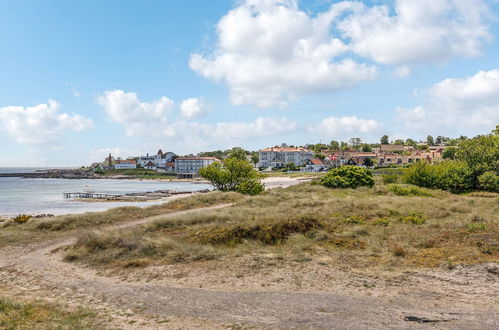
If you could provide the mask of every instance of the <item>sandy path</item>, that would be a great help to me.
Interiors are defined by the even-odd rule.
[[[216,290],[171,286],[163,281],[131,282],[115,277],[107,277],[94,270],[63,262],[60,254],[53,251],[74,242],[76,237],[72,236],[58,241],[28,246],[22,248],[8,247],[0,250],[0,283],[13,289],[27,291],[32,296],[48,299],[56,298],[72,305],[87,305],[100,309],[109,308],[139,315],[143,318],[153,315],[149,318],[192,317],[224,323],[239,323],[267,327],[301,327],[349,329],[410,328],[477,329],[497,329],[499,325],[498,309],[492,304],[477,304],[460,300],[446,301],[445,293],[437,291],[433,294],[419,294],[419,287],[409,288],[405,294],[386,297],[357,292],[339,286],[326,292],[298,292],[279,290],[241,292],[234,288]],[[139,225],[162,218],[215,209],[229,206],[221,205],[213,207],[184,211],[153,217],[109,227],[124,228]],[[439,275],[425,275],[424,285],[445,285],[448,289],[461,290],[462,283],[454,283],[452,278],[437,279]],[[408,315],[441,321],[433,323],[420,323],[404,320]],[[203,327],[201,322],[194,325],[190,320],[174,325],[182,328]],[[493,282],[483,294],[495,295],[495,277],[491,277]],[[154,328],[170,328],[175,324],[169,323],[164,325],[156,324]]]

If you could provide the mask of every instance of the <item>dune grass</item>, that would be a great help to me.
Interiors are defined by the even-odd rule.
[[[169,202],[142,208],[133,206],[127,207],[121,207],[102,212],[91,212],[83,214],[69,215],[59,216],[47,219],[33,219],[23,222],[9,221],[0,226],[0,246],[28,241],[35,239],[46,239],[58,236],[60,233],[72,230],[78,230],[86,228],[141,219],[152,216],[156,216],[173,212],[216,205],[228,203],[233,203],[243,199],[242,195],[235,193],[229,193],[211,192],[203,194],[196,194],[188,197],[176,199]]]
[[[33,302],[27,303],[15,301],[9,298],[0,296],[0,329],[38,329],[42,330],[47,329],[106,329],[97,319],[97,314],[89,310],[81,309],[70,310],[55,304],[51,304],[43,302]]]
[[[186,215],[158,221],[136,228],[88,232],[82,236],[75,245],[66,251],[66,260],[80,262],[97,267],[138,267],[150,265],[217,259],[228,261],[249,254],[271,255],[282,260],[314,260],[356,268],[377,267],[430,267],[460,263],[475,263],[499,260],[499,195],[484,198],[466,195],[454,195],[441,191],[430,191],[404,185],[399,188],[410,192],[401,194],[390,186],[378,184],[371,188],[336,190],[309,183],[304,183],[293,187],[273,189],[258,196],[248,197],[231,207],[202,213]]]

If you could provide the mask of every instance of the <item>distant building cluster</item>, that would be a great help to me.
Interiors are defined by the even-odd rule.
[[[431,146],[420,148],[395,144],[382,144],[377,147],[370,148],[366,151],[359,151],[359,148],[347,147],[337,151],[323,150],[317,153],[305,147],[296,147],[284,145],[280,147],[271,147],[258,150],[258,162],[254,160],[256,167],[264,171],[268,171],[284,169],[288,171],[315,172],[325,171],[330,168],[351,165],[371,167],[376,166],[402,166],[421,161],[425,161],[433,163],[442,160],[445,146]],[[127,159],[115,159],[111,154],[102,162],[91,165],[96,168],[122,170],[139,168],[157,171],[174,173],[180,178],[191,178],[197,176],[200,169],[221,160],[219,158],[192,156],[178,157],[174,152],[164,152],[160,149],[156,154],[148,154]],[[247,156],[250,161],[251,156]]]

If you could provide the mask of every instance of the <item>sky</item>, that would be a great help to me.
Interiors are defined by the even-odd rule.
[[[116,157],[137,156],[162,149],[182,155],[237,146],[255,150],[283,143],[299,145],[360,137],[363,141],[375,143],[386,133],[392,139],[426,139],[426,135],[457,137],[461,135],[471,136],[489,133],[499,122],[499,0],[382,0],[360,1],[298,0],[197,0],[175,1],[90,0],[84,1],[47,0],[0,0],[0,167],[21,166],[79,166],[102,160],[110,152]]]

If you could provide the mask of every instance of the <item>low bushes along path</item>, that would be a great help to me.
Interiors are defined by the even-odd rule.
[[[417,280],[403,290],[404,294],[385,295],[385,290],[394,291],[394,287],[378,287],[376,291],[359,292],[331,282],[332,289],[325,292],[301,292],[282,290],[241,291],[234,287],[213,290],[199,288],[171,286],[153,280],[132,282],[115,277],[104,276],[95,270],[64,262],[58,250],[75,242],[77,237],[71,236],[56,241],[40,243],[26,246],[8,246],[0,250],[0,284],[12,291],[22,292],[25,297],[53,300],[72,306],[85,306],[109,312],[121,328],[225,328],[236,325],[257,327],[365,329],[384,328],[415,328],[494,329],[499,327],[499,312],[497,308],[498,293],[497,280],[499,269],[496,264],[471,266],[450,274],[443,270],[423,273],[414,272],[411,276]],[[171,217],[194,212],[201,212],[229,206],[220,205],[212,207],[183,211],[138,220],[104,228],[123,228],[140,225],[161,218]],[[448,292],[453,292],[453,299],[448,297]],[[343,276],[355,276],[346,272]]]

